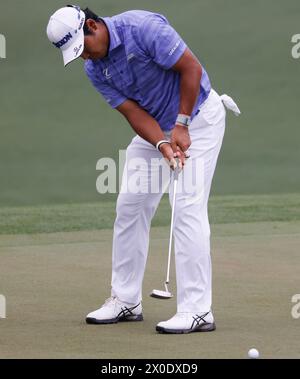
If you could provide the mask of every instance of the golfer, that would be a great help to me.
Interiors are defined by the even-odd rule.
[[[163,158],[169,163],[168,170],[180,170],[178,186],[182,189],[177,193],[174,229],[177,293],[177,313],[171,319],[157,323],[156,330],[161,333],[175,333],[206,332],[215,330],[215,323],[212,311],[212,273],[210,249],[210,227],[208,217],[208,201],[212,182],[225,131],[226,107],[239,114],[238,108],[232,99],[225,95],[221,97],[212,89],[208,74],[180,36],[163,15],[144,11],[130,11],[111,17],[100,17],[87,8],[83,11],[77,6],[67,6],[54,13],[50,19],[47,29],[48,38],[62,53],[65,66],[81,56],[85,61],[85,72],[94,86],[112,107],[124,115],[137,135],[128,146],[122,186],[117,203],[117,216],[114,227],[111,296],[101,308],[87,315],[86,321],[90,324],[107,324],[122,321],[142,321],[142,285],[148,252],[150,224],[163,195],[164,182],[159,191],[152,191],[149,184],[158,173],[158,161]],[[148,190],[134,191],[124,188],[132,175],[140,177]],[[147,164],[132,168],[130,162],[140,158]],[[186,185],[192,179],[197,181],[195,186]],[[171,179],[170,194],[174,184]]]

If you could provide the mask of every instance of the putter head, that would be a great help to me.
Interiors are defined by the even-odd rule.
[[[159,299],[169,299],[173,297],[173,296],[169,291],[153,290],[151,294],[150,295],[151,297]]]

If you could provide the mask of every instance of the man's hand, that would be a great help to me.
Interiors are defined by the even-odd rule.
[[[179,165],[180,165],[182,169],[184,167],[186,158],[188,158],[187,152],[191,145],[191,141],[188,129],[187,127],[179,125],[176,125],[174,129],[173,130],[171,138],[171,146],[173,151],[174,157],[179,159]]]
[[[156,146],[157,142],[165,139],[165,135],[156,120],[151,116],[135,102],[131,100],[127,100],[116,109],[123,114],[137,134],[154,146]],[[172,145],[166,144],[161,145],[160,150],[162,154],[167,160],[172,169],[175,169],[177,165],[177,157],[178,159],[178,164],[180,169],[182,169],[185,163],[186,156],[185,154],[191,144],[188,128],[180,125],[176,125],[173,131],[171,141]]]
[[[172,149],[171,145],[167,143],[163,144],[162,144],[160,148],[160,151],[164,158],[166,159],[172,170],[175,170],[177,167],[177,162]]]

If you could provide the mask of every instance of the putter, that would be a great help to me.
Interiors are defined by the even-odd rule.
[[[177,191],[178,180],[179,174],[179,168],[177,167],[174,172],[174,183],[173,194],[172,209],[171,224],[170,233],[169,248],[168,261],[167,272],[167,276],[166,280],[164,284],[165,288],[165,291],[161,290],[153,290],[150,296],[154,298],[161,299],[169,299],[173,297],[172,293],[169,291],[168,287],[170,279],[170,273],[171,259],[172,251],[173,231],[174,225],[175,207]]]

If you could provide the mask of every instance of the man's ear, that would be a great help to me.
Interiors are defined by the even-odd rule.
[[[86,24],[89,30],[92,32],[96,31],[98,27],[97,22],[92,19],[88,19],[86,22]]]

